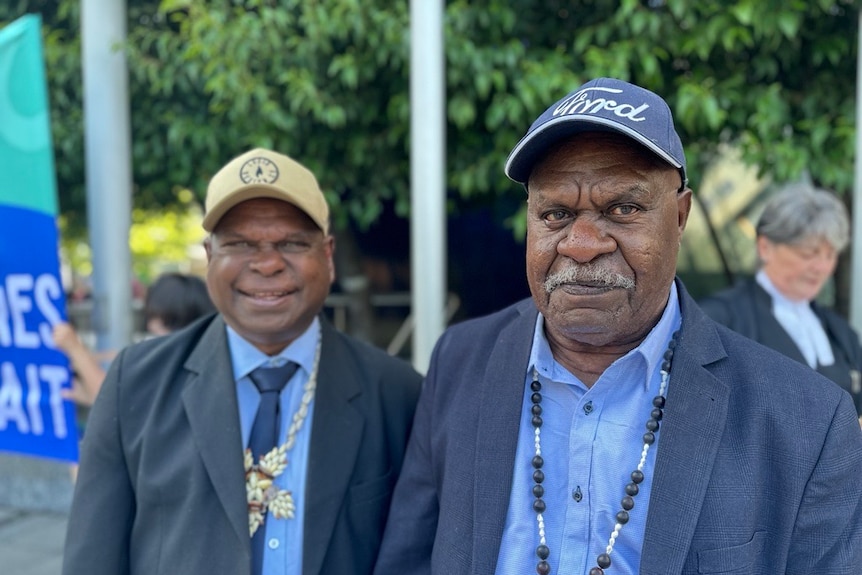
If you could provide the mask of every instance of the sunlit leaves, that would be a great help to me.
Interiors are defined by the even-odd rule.
[[[744,159],[775,179],[796,178],[804,169],[822,185],[844,193],[852,187],[858,2],[845,0],[485,0],[449,0],[445,5],[447,171],[450,205],[521,198],[522,190],[502,175],[506,155],[541,110],[593,76],[616,76],[639,83],[667,97],[687,150],[691,178],[695,186],[719,144],[737,144],[744,152]],[[136,206],[142,210],[177,204],[172,189],[189,188],[201,200],[209,177],[228,157],[256,145],[276,147],[312,167],[333,204],[336,226],[370,224],[381,211],[381,202],[392,201],[402,216],[409,207],[409,43],[411,31],[408,2],[369,0],[129,0],[129,60]],[[0,22],[30,9],[43,12],[61,207],[74,227],[83,221],[84,184],[79,23],[79,1],[15,0],[0,6]]]

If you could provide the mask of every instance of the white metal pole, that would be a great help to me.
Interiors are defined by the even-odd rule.
[[[443,21],[444,7],[442,0],[410,0],[410,111],[411,145],[410,149],[411,189],[411,277],[412,311],[415,321],[411,362],[420,373],[427,371],[433,346],[445,327],[446,265],[446,232],[445,205],[446,188],[445,143],[445,74]]]
[[[125,0],[81,0],[81,24],[84,92],[87,210],[93,269],[92,279],[93,319],[97,349],[118,349],[130,342],[132,333],[131,262],[128,239],[131,222],[131,176],[130,114],[127,65],[122,45],[126,38],[127,13]]]
[[[862,159],[859,154],[862,150],[862,9],[859,10],[858,18],[860,31],[857,36],[857,68],[855,152],[854,186],[852,206],[851,280],[850,305],[850,322],[856,330],[862,332],[862,299],[859,294],[862,289]]]

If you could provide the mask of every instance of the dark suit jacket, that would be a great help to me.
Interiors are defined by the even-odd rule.
[[[88,422],[68,528],[63,575],[193,575],[216,574],[244,575],[250,573],[250,543],[238,406],[223,318],[217,314],[174,334],[129,346],[114,360]],[[303,575],[355,575],[370,573],[378,549],[392,490],[401,467],[421,378],[408,364],[336,331],[322,320],[322,346],[307,472],[306,515],[304,519]]]
[[[860,575],[862,566],[862,434],[849,395],[817,373],[712,321],[703,314],[679,282],[683,323],[674,359],[665,413],[658,436],[655,470],[639,573],[646,575],[746,574],[825,574]],[[537,310],[529,299],[488,317],[451,326],[438,342],[420,399],[404,468],[395,493],[375,575],[494,575],[509,502],[526,371]],[[582,575],[560,567],[558,574]]]
[[[713,294],[699,301],[699,305],[711,318],[741,334],[780,352],[806,365],[806,361],[800,350],[772,313],[772,297],[752,278],[748,278],[731,287]],[[857,413],[862,414],[862,380],[859,375],[862,370],[862,350],[857,333],[842,316],[812,301],[812,309],[824,328],[835,357],[835,365],[817,368],[819,372],[831,379],[852,394]]]

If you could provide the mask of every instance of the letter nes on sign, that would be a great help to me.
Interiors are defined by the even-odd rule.
[[[73,406],[62,398],[61,389],[69,386],[70,374],[67,358],[55,348],[51,334],[52,326],[63,319],[63,293],[58,277],[53,274],[12,273],[4,275],[0,271],[0,450],[70,461],[77,461],[77,436]]]

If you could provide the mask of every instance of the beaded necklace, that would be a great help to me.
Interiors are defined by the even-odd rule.
[[[605,551],[596,557],[596,566],[590,569],[589,575],[604,575],[606,569],[611,566],[611,554],[615,543],[623,526],[629,521],[629,512],[634,508],[634,497],[639,493],[639,485],[645,478],[643,471],[650,446],[654,444],[665,404],[665,395],[678,333],[674,332],[664,353],[660,371],[661,379],[659,393],[652,401],[653,408],[646,423],[646,431],[643,436],[643,446],[640,460],[636,468],[631,474],[631,482],[625,486],[625,494],[621,501],[621,509],[616,515],[616,522]],[[534,497],[533,508],[536,513],[539,541],[536,552],[539,561],[536,567],[537,575],[550,575],[551,569],[548,560],[551,551],[547,545],[543,515],[546,509],[543,484],[545,477],[542,468],[544,464],[541,451],[542,403],[541,384],[538,379],[538,372],[534,367],[531,385],[531,409],[534,432],[535,454],[532,459],[534,485],[531,492]]]

